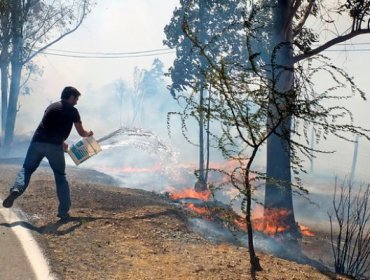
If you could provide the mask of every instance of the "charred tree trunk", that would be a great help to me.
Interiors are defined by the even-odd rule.
[[[292,22],[289,18],[290,10],[292,6],[291,0],[278,0],[273,10],[272,43],[273,52],[271,56],[271,81],[272,85],[270,99],[270,114],[268,122],[268,126],[272,128],[277,126],[276,131],[267,139],[267,177],[265,193],[265,208],[268,212],[280,209],[287,209],[288,215],[283,223],[289,225],[292,232],[297,232],[298,228],[295,222],[292,194],[291,181],[291,169],[290,132],[292,117],[289,113],[289,101],[294,102],[293,81],[294,83],[292,42],[293,38],[292,29]]]

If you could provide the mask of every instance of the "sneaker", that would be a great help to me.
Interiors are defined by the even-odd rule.
[[[71,218],[71,217],[69,213],[64,213],[66,214],[58,214],[57,217],[61,219],[59,220],[67,220]]]
[[[12,191],[9,195],[3,202],[3,207],[7,208],[11,208],[12,207],[15,200],[19,195],[20,197],[20,193],[17,191]]]

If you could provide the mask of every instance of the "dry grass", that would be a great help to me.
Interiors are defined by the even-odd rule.
[[[115,187],[112,179],[97,172],[74,168],[67,171],[71,185],[73,204],[71,212],[73,218],[67,223],[58,222],[55,216],[57,207],[53,177],[48,168],[40,168],[34,175],[26,193],[16,201],[15,206],[25,212],[28,218],[22,225],[7,225],[28,227],[39,242],[49,260],[53,272],[60,279],[157,279],[250,279],[248,255],[247,249],[229,244],[213,244],[188,229],[186,213],[179,208],[168,203],[156,194],[140,190]],[[258,253],[264,270],[256,274],[256,279],[345,279],[326,272],[321,272],[310,266],[284,260],[266,254]],[[5,197],[10,184],[14,179],[19,166],[2,163],[0,170],[0,196]]]

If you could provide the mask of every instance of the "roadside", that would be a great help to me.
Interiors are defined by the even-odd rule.
[[[225,243],[217,244],[208,241],[201,236],[189,230],[187,222],[187,214],[182,209],[170,204],[157,194],[136,189],[118,188],[112,178],[97,172],[80,168],[70,168],[67,172],[71,185],[73,205],[71,213],[73,217],[68,223],[59,223],[55,211],[57,206],[53,176],[48,168],[40,168],[33,177],[26,193],[15,202],[15,207],[22,209],[28,218],[21,224],[14,224],[12,228],[25,227],[30,229],[50,263],[52,272],[58,279],[156,279],[231,279],[250,279],[248,253],[246,248]],[[345,279],[327,272],[321,272],[311,266],[299,264],[264,254],[258,253],[264,271],[258,273],[256,279]],[[7,191],[6,187],[12,182],[19,167],[11,164],[2,164],[0,170],[0,196],[4,197]]]
[[[49,274],[47,265],[35,241],[30,233],[24,227],[13,227],[12,225],[23,223],[12,210],[1,208],[0,211],[0,246],[1,250],[0,257],[0,279],[5,280],[27,280],[48,279],[52,279],[52,277],[46,277]],[[2,200],[0,198],[0,205],[2,204]]]

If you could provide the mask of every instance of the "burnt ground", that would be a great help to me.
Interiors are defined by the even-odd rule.
[[[47,166],[39,168],[32,178],[29,188],[15,203],[14,208],[24,214],[26,218],[22,223],[0,225],[1,226],[22,226],[30,229],[43,250],[57,279],[165,279],[251,279],[249,271],[249,261],[247,248],[224,242],[211,242],[189,228],[189,214],[180,207],[170,203],[160,195],[142,190],[126,188],[118,188],[115,180],[108,176],[95,171],[78,168],[68,168],[67,173],[71,188],[73,205],[71,211],[72,219],[65,223],[59,222],[55,215],[57,206],[53,176]],[[328,247],[328,242],[320,237],[315,237],[301,242],[311,258],[310,265],[282,259],[267,253],[257,252],[263,269],[255,275],[257,279],[347,279],[329,272],[323,268],[317,269],[311,265],[324,262],[319,251],[324,246]],[[4,162],[0,163],[0,196],[5,197],[8,192],[8,187],[12,183],[19,168],[19,163]]]

